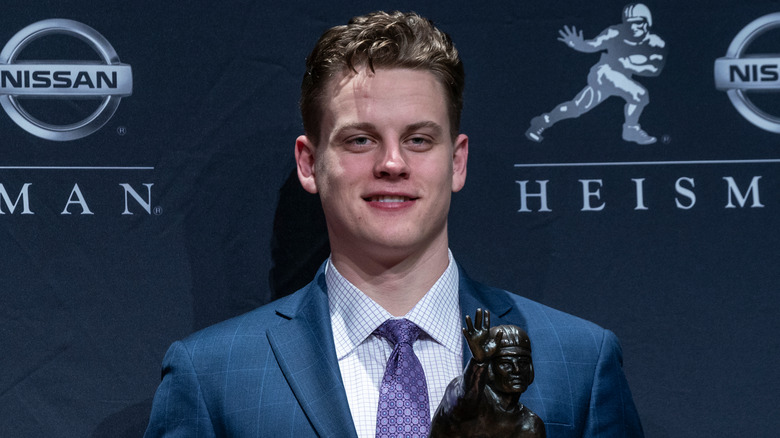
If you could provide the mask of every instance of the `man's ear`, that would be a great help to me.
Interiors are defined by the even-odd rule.
[[[452,191],[457,192],[463,188],[465,184],[467,171],[468,151],[468,137],[463,134],[459,134],[455,142],[453,150],[453,170]]]
[[[295,146],[295,158],[297,166],[297,172],[299,180],[303,188],[308,192],[313,194],[317,193],[316,177],[315,172],[315,147],[312,141],[306,135],[301,135],[296,139]]]

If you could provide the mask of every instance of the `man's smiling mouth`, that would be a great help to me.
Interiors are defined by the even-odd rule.
[[[412,198],[404,196],[390,195],[385,195],[381,196],[373,196],[365,199],[366,201],[373,202],[384,202],[388,203],[397,202],[405,202],[414,200],[417,198]]]

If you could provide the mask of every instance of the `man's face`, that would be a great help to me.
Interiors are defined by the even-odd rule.
[[[532,382],[532,367],[531,354],[526,349],[516,349],[511,355],[501,354],[492,360],[493,375],[493,381],[491,385],[496,391],[506,393],[523,393]]]
[[[460,190],[465,183],[468,139],[462,134],[452,141],[444,88],[430,72],[399,68],[370,70],[363,68],[331,80],[330,89],[323,102],[323,117],[319,143],[313,146],[307,137],[300,137],[295,145],[301,183],[308,192],[319,193],[326,218],[334,256],[338,253],[354,257],[376,256],[404,258],[416,253],[422,255],[429,249],[447,246],[447,217],[452,192]]]

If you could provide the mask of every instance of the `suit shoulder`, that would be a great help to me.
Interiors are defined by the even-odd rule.
[[[261,336],[265,337],[266,330],[279,324],[288,318],[288,314],[292,313],[291,309],[295,309],[306,296],[306,287],[291,295],[276,300],[244,313],[201,329],[189,335],[180,341],[189,349],[205,343],[210,344],[215,342],[224,343],[225,338]]]
[[[542,322],[547,321],[552,324],[570,326],[575,328],[588,330],[603,331],[604,329],[598,325],[590,321],[527,298],[512,292],[496,288],[492,288],[493,292],[502,294],[512,301],[514,307],[526,317],[538,322]]]
[[[556,309],[546,305],[505,290],[475,283],[476,287],[481,289],[483,294],[501,298],[511,303],[511,310],[504,316],[504,320],[524,328],[528,333],[530,338],[535,341],[542,341],[547,344],[559,345],[565,348],[574,348],[581,349],[584,345],[586,350],[594,351],[597,355],[605,340],[617,342],[616,338],[611,332],[592,322],[577,316]]]
[[[525,310],[526,314],[537,314],[553,323],[560,325],[570,326],[575,328],[602,332],[604,329],[597,324],[585,319],[554,308],[546,305],[509,292],[505,292],[512,297],[520,308]]]

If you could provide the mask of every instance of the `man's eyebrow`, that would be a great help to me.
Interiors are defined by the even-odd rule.
[[[375,132],[377,129],[374,124],[365,122],[355,122],[346,124],[339,127],[334,131],[336,137],[348,131],[362,131]],[[421,121],[406,126],[405,131],[408,132],[413,132],[422,129],[431,129],[434,131],[433,135],[439,135],[444,131],[441,125],[432,121]]]
[[[407,126],[406,131],[410,132],[425,128],[426,129],[432,129],[435,131],[434,134],[438,135],[443,132],[443,128],[438,123],[431,121],[421,121]]]
[[[354,123],[350,123],[343,125],[339,127],[335,130],[335,136],[338,136],[348,131],[370,131],[372,132],[377,130],[374,124],[363,122],[356,122]]]

